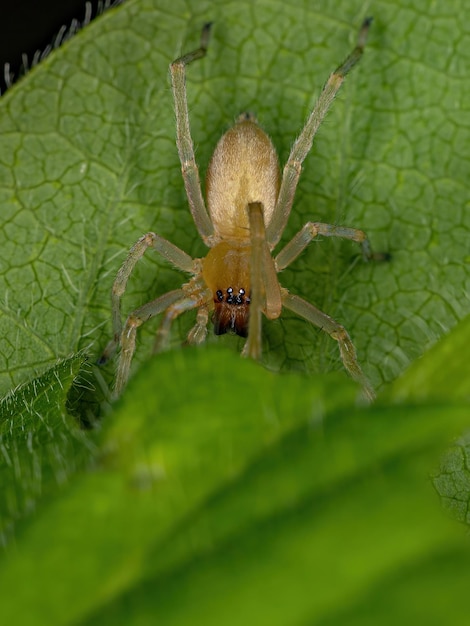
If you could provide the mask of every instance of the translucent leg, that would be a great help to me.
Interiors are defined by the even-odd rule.
[[[362,249],[362,253],[365,260],[373,259],[375,255],[371,251],[370,243],[366,235],[362,230],[333,225],[322,223],[308,222],[304,226],[279,253],[275,259],[275,264],[277,271],[281,271],[291,264],[310,243],[313,239],[319,235],[330,237],[337,237],[351,240],[360,244]]]
[[[167,309],[171,306],[185,298],[183,290],[179,289],[170,292],[140,307],[131,313],[128,317],[120,338],[121,347],[114,391],[115,397],[119,396],[128,381],[131,363],[135,349],[136,337],[137,328],[151,318]]]
[[[284,168],[282,180],[278,198],[274,213],[267,230],[267,239],[272,249],[279,240],[285,228],[291,209],[303,162],[310,150],[316,133],[330,107],[348,72],[359,62],[364,49],[367,35],[372,19],[368,18],[363,23],[358,36],[357,45],[343,63],[331,74],[320,95],[315,106],[299,136],[293,146],[287,162]]]
[[[284,289],[282,293],[283,305],[288,309],[307,320],[327,333],[338,342],[341,357],[345,368],[352,378],[361,384],[365,398],[371,402],[375,397],[374,391],[370,383],[364,374],[357,360],[356,352],[353,344],[345,328],[330,317],[303,299],[295,295],[290,294]]]
[[[213,226],[206,208],[201,189],[198,167],[195,159],[193,143],[190,129],[185,80],[186,66],[196,60],[203,58],[206,53],[212,24],[207,23],[202,30],[200,48],[184,55],[173,62],[170,67],[176,118],[177,145],[186,192],[191,212],[197,228],[203,241],[208,245],[213,234]]]
[[[99,360],[98,364],[104,364],[113,356],[119,343],[122,331],[121,310],[121,299],[126,289],[128,280],[135,266],[145,253],[149,247],[153,248],[174,265],[181,270],[192,274],[194,270],[194,261],[189,255],[167,240],[152,232],[149,232],[140,238],[132,248],[118,272],[112,288],[112,307],[113,337],[109,342]]]
[[[185,296],[170,305],[165,312],[161,323],[158,329],[154,349],[154,353],[157,353],[163,350],[166,346],[170,332],[171,326],[176,317],[187,311],[202,305],[201,298],[196,296]]]
[[[202,306],[197,313],[196,323],[193,327],[188,334],[187,343],[192,345],[193,344],[199,344],[204,342],[206,338],[207,334],[207,327],[209,319],[209,311],[207,307]]]

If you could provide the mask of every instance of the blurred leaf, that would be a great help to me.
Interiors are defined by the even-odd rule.
[[[470,344],[470,317],[467,317],[420,359],[413,363],[407,371],[391,385],[381,397],[381,403],[422,402],[429,406],[444,402],[443,414],[444,418],[452,405],[464,401],[470,414],[470,364],[464,347]],[[438,467],[433,473],[433,481],[445,507],[460,521],[470,525],[470,431],[467,431],[453,443],[443,456]]]
[[[409,579],[408,594],[419,591],[426,600],[415,612],[421,623],[436,612],[445,599],[447,623],[456,624],[465,604],[460,587],[449,587],[437,564],[459,554],[456,565],[460,579],[470,583],[467,549],[463,533],[439,511],[439,503],[426,478],[428,469],[449,438],[469,422],[468,406],[445,409],[439,406],[362,409],[351,409],[355,386],[345,378],[330,376],[312,380],[293,374],[280,377],[253,363],[236,359],[226,350],[212,349],[168,353],[152,361],[133,381],[102,434],[100,464],[96,472],[74,477],[68,489],[43,502],[36,515],[23,523],[18,532],[17,545],[0,563],[3,619],[24,624],[107,623],[111,624],[148,623],[149,617],[166,624],[234,624],[243,619],[252,624],[320,623],[340,611],[354,614],[373,590],[391,589],[402,601],[394,606],[394,618],[405,619],[410,606],[403,596],[401,572]],[[439,582],[441,595],[428,595]],[[216,371],[213,367],[214,353],[220,358]],[[155,394],[155,382],[165,392]],[[379,613],[388,624],[392,617]],[[429,567],[436,576],[425,577]],[[17,581],[36,581],[18,586]]]
[[[389,400],[401,402],[408,401],[436,402],[446,400],[452,402],[463,400],[470,401],[470,363],[466,350],[461,347],[470,345],[470,316],[468,316],[420,359],[413,363],[404,374],[391,385],[382,397],[382,401]]]
[[[38,378],[12,391],[0,401],[0,536],[5,543],[14,521],[33,511],[37,500],[66,482],[78,467],[82,467],[91,454],[90,443],[74,418],[70,418],[66,408],[68,393],[84,363],[84,356],[78,355],[62,361]]]
[[[470,503],[470,433],[467,429],[467,432],[456,440],[453,446],[450,447],[442,457],[439,467],[434,473],[434,485],[441,498],[445,507],[456,519],[469,525],[470,521],[469,507]]]

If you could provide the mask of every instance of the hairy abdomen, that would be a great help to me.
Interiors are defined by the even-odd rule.
[[[278,158],[271,140],[255,121],[247,118],[237,123],[221,137],[216,147],[207,171],[206,182],[206,195],[208,208],[214,227],[216,238],[234,241],[250,241],[247,207],[249,203],[260,202],[263,206],[265,225],[269,224],[276,203],[280,181],[280,174]]]

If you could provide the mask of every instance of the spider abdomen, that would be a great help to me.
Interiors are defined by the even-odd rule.
[[[271,220],[279,190],[280,172],[277,154],[269,137],[253,119],[243,119],[239,121],[221,137],[214,151],[206,176],[206,187],[207,205],[214,228],[215,234],[218,240],[249,241],[250,235],[247,208],[250,203],[258,202],[262,204],[265,223],[266,227]]]

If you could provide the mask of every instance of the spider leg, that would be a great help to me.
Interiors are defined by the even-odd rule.
[[[137,328],[145,322],[156,315],[166,310],[185,299],[185,295],[183,289],[179,289],[167,293],[152,301],[143,305],[131,313],[128,317],[120,338],[121,347],[114,391],[115,398],[120,395],[128,380],[132,358],[135,350]]]
[[[267,228],[267,238],[271,248],[278,242],[285,228],[291,209],[303,162],[310,150],[316,133],[331,105],[347,74],[357,64],[361,57],[365,46],[367,34],[373,18],[367,18],[363,23],[358,36],[357,45],[342,64],[330,75],[321,93],[300,134],[293,145],[287,162],[284,168],[280,190],[272,218]]]
[[[180,298],[168,306],[165,311],[161,322],[157,332],[153,353],[158,353],[164,349],[168,340],[172,323],[178,316],[187,311],[198,307],[204,304],[204,296],[198,295],[186,295],[185,291],[181,290],[185,297]]]
[[[183,179],[190,208],[194,221],[201,237],[205,243],[209,244],[214,231],[212,223],[206,208],[201,189],[198,166],[195,159],[194,148],[190,128],[185,79],[186,66],[196,60],[203,58],[206,54],[212,24],[208,23],[204,27],[201,34],[201,40],[199,48],[182,56],[171,63],[170,68],[176,119],[177,144]]]
[[[195,324],[188,334],[187,343],[191,345],[194,344],[199,344],[204,342],[206,338],[207,334],[207,328],[209,320],[209,308],[206,306],[201,306],[198,310]]]
[[[145,253],[149,247],[153,248],[174,265],[178,268],[185,272],[194,273],[194,260],[186,253],[173,244],[162,237],[152,232],[149,232],[140,238],[130,250],[119,271],[114,282],[112,290],[112,308],[113,338],[109,341],[98,362],[101,365],[106,363],[114,354],[119,343],[122,331],[121,310],[121,298],[125,291],[128,280],[135,266]]]
[[[330,317],[311,304],[299,297],[288,293],[284,288],[282,291],[282,301],[284,306],[288,309],[307,320],[327,333],[338,342],[341,357],[345,368],[352,378],[356,381],[361,384],[365,398],[371,402],[375,397],[375,393],[370,383],[364,374],[357,360],[356,352],[353,344],[345,328]]]
[[[369,241],[365,233],[361,230],[317,222],[307,222],[303,227],[285,246],[278,254],[275,258],[275,266],[278,272],[284,269],[291,264],[310,243],[313,239],[319,235],[330,237],[335,237],[347,239],[361,244],[362,253],[365,260],[370,260],[377,256],[372,253]]]
[[[248,338],[243,350],[243,355],[256,359],[261,358],[262,345],[261,334],[262,320],[261,316],[263,312],[269,319],[275,319],[281,314],[282,306],[280,286],[277,277],[275,266],[267,244],[262,203],[250,203],[248,207],[251,245],[251,257],[250,261],[251,275],[251,296],[248,334]]]

